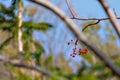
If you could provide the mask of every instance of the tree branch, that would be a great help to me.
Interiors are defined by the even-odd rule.
[[[80,41],[84,44],[95,53],[96,56],[100,59],[101,59],[102,62],[106,64],[105,65],[113,71],[116,75],[120,77],[120,69],[113,63],[114,62],[103,53],[99,50],[92,44],[87,40],[90,40],[85,37],[85,36],[73,21],[68,17],[63,13],[65,12],[63,12],[56,6],[55,6],[48,1],[42,0],[28,0],[42,6],[47,8],[53,12],[58,16],[67,24],[69,29],[71,29],[71,30]]]
[[[98,0],[102,6],[106,13],[109,17],[112,24],[117,33],[120,39],[120,24],[118,22],[114,13],[109,7],[107,3],[106,4],[105,0]]]
[[[71,18],[71,19],[84,20],[109,20],[111,18],[85,18],[73,17],[75,18]],[[120,17],[117,17],[117,19],[120,19]]]
[[[47,76],[51,76],[50,72],[47,71],[37,66],[29,65],[23,64],[19,62],[21,61],[15,60],[5,60],[7,59],[3,56],[0,56],[0,61],[1,61],[8,64],[12,65],[16,67],[24,68],[34,70],[40,73],[41,74],[42,72],[42,74]]]
[[[20,57],[22,53],[23,55],[23,49],[22,36],[22,21],[23,23],[22,18],[23,14],[22,13],[22,0],[19,0],[18,5],[18,52],[20,55]],[[22,58],[22,57],[21,56],[21,58]]]
[[[68,0],[65,0],[68,7],[72,16],[72,18],[75,18],[76,16],[74,9],[72,8]]]

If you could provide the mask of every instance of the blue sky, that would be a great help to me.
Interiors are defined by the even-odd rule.
[[[68,0],[72,2],[71,3],[75,6],[75,8],[79,14],[81,18],[82,17],[106,17],[106,13],[105,15],[104,11],[101,6],[99,2],[97,1],[99,0]],[[106,0],[106,1],[108,4],[112,9],[115,8],[116,13],[119,14],[120,14],[120,4],[119,6],[120,0]]]

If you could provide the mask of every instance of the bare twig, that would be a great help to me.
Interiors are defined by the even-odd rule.
[[[102,6],[106,13],[109,17],[112,24],[117,33],[120,39],[120,24],[118,22],[114,13],[109,7],[105,0],[98,0]]]
[[[97,22],[86,25],[82,30],[83,32],[87,27],[98,24],[101,20],[98,20]]]
[[[113,11],[116,17],[117,17],[117,14],[114,7],[113,10]]]
[[[12,5],[15,5],[16,1],[17,0],[12,0]]]
[[[109,20],[111,18],[83,18],[75,17],[70,19],[82,20]],[[120,17],[117,17],[117,19],[120,19]]]
[[[40,73],[41,74],[42,72],[43,75],[50,76],[51,75],[50,72],[47,71],[37,66],[29,65],[27,65],[22,63],[21,64],[19,60],[5,60],[7,59],[3,56],[0,56],[0,61],[1,61],[8,64],[12,65],[16,67],[24,68],[34,70]]]
[[[71,6],[68,0],[65,0],[68,7],[72,16],[72,18],[75,18],[76,16],[76,14],[74,10]]]
[[[78,39],[75,41],[75,45],[77,45],[79,40]]]
[[[30,1],[40,5],[47,8],[53,12],[58,16],[67,24],[69,29],[71,29],[71,30],[80,41],[84,44],[95,53],[96,56],[100,59],[101,59],[102,62],[113,71],[116,75],[120,77],[120,71],[119,67],[116,66],[110,58],[109,58],[103,53],[99,50],[92,44],[89,42],[89,41],[77,26],[70,18],[69,20],[69,16],[68,18],[64,13],[65,12],[63,12],[58,8],[52,4],[48,1],[44,0],[28,0]]]

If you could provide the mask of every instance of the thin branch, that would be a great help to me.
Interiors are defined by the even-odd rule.
[[[74,9],[71,7],[71,5],[68,0],[65,0],[68,7],[72,16],[72,18],[75,18],[76,16]]]
[[[98,0],[99,2],[102,6],[106,13],[109,17],[112,24],[117,33],[120,39],[120,24],[118,22],[114,13],[109,7],[105,0]]]
[[[70,6],[70,4],[68,0],[66,0],[67,5],[70,11],[70,12],[72,14],[72,18],[71,19],[76,19],[76,20],[98,20],[99,21],[99,20],[110,20],[110,18],[79,18],[75,16],[75,14],[73,12],[74,10],[72,9],[72,7]],[[114,13],[117,19],[120,19],[120,17],[117,17],[117,15],[114,9],[113,9]],[[120,28],[119,29],[117,28],[116,32],[119,34],[120,37]],[[84,29],[85,29],[90,26],[88,26],[82,29],[84,31]],[[106,8],[108,8],[107,5],[106,5]],[[92,24],[92,25],[96,25],[97,23],[96,24]],[[118,25],[116,24],[116,25]],[[105,3],[106,4],[106,3]],[[115,21],[114,21],[115,22]],[[91,24],[90,25],[91,25]],[[115,25],[114,26],[115,26]]]
[[[82,20],[109,20],[111,18],[83,18],[75,17],[70,19]],[[120,19],[120,17],[117,17],[117,19]]]
[[[79,40],[78,39],[75,41],[75,45],[77,45]]]
[[[113,11],[116,17],[117,17],[117,14],[114,7],[113,10]]]
[[[12,0],[12,5],[15,5],[16,1],[17,0]]]
[[[89,42],[89,38],[88,40],[85,36],[77,26],[70,18],[66,16],[64,12],[61,11],[58,7],[53,5],[53,4],[48,1],[44,0],[28,0],[42,6],[46,8],[47,8],[53,12],[65,22],[68,26],[67,26],[75,35],[79,40],[80,41],[84,44],[95,53],[96,56],[100,59],[101,59],[101,60],[107,67],[111,69],[111,71],[115,73],[116,75],[120,77],[120,71],[119,67],[116,66],[111,59],[107,57],[104,53],[97,49],[94,45]]]
[[[72,19],[81,20],[109,20],[111,18],[82,18],[76,17],[74,9],[72,9],[72,8],[69,1],[67,0],[65,0],[69,10],[70,10],[70,12],[72,16],[71,20]],[[119,18],[120,20],[120,17],[117,17],[115,10],[116,9],[113,9],[115,14],[118,20]]]
[[[16,60],[5,60],[7,59],[3,56],[0,56],[0,61],[1,61],[8,64],[12,65],[16,67],[24,68],[34,70],[40,73],[41,74],[42,72],[42,74],[47,76],[51,76],[50,72],[47,71],[37,66],[29,65],[25,65],[27,64],[20,63],[20,61]]]
[[[98,20],[97,22],[86,25],[82,30],[83,31],[90,26],[98,24],[101,20]]]

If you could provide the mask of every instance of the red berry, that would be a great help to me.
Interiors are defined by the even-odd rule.
[[[82,50],[80,47],[79,50]]]
[[[79,53],[82,51],[78,50],[78,54]]]
[[[70,45],[70,42],[68,42],[68,45]]]
[[[70,41],[73,42],[73,40]]]
[[[83,49],[87,52],[88,52],[88,49]]]
[[[83,50],[81,49],[77,50],[80,52]]]
[[[81,53],[78,54],[81,55]]]
[[[75,56],[76,55],[71,56],[74,58]]]
[[[70,56],[73,56],[73,54],[70,54]]]
[[[73,50],[74,54],[76,51],[77,50]]]
[[[78,49],[76,48],[76,47],[72,49],[74,50]]]
[[[77,53],[72,53],[75,55],[77,55]]]

